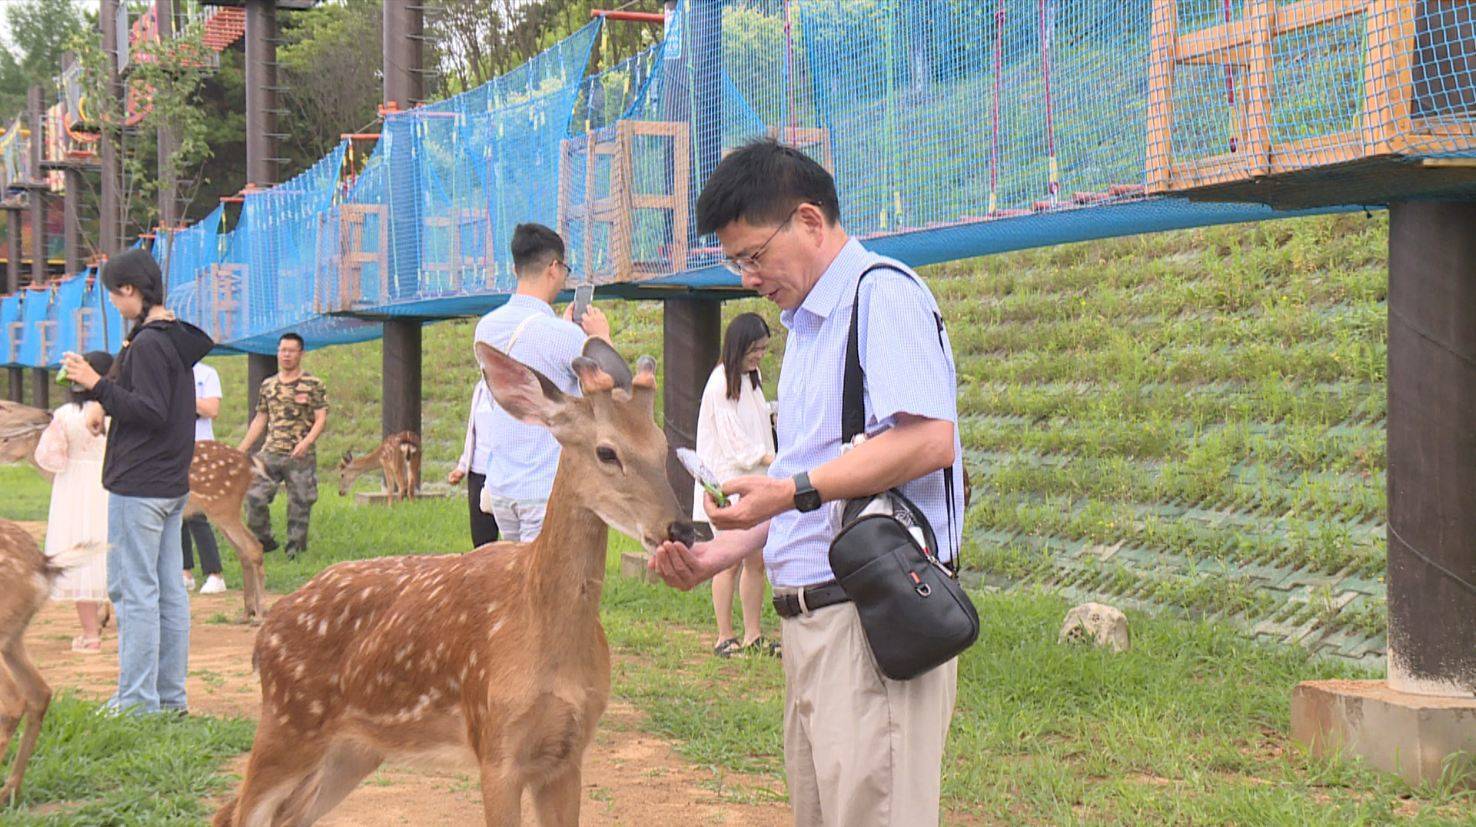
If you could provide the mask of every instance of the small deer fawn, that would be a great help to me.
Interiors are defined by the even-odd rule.
[[[30,463],[49,480],[52,476],[35,464],[34,452],[41,435],[52,419],[50,412],[18,403],[0,400],[0,465],[25,461]]]
[[[29,659],[24,648],[24,634],[30,622],[48,598],[53,579],[67,568],[82,564],[94,554],[105,553],[103,549],[78,547],[49,558],[44,555],[33,537],[13,522],[0,519],[0,762],[4,759],[11,741],[23,719],[26,725],[9,778],[0,789],[0,809],[8,806],[18,797],[28,761],[35,747],[52,695],[51,689]]]
[[[421,452],[420,437],[412,431],[404,431],[387,436],[376,450],[355,459],[350,451],[345,452],[338,466],[340,475],[339,494],[343,496],[347,494],[353,482],[364,473],[381,470],[383,474],[388,501],[392,504],[398,499],[414,499],[420,485]]]
[[[694,533],[666,478],[667,442],[653,420],[655,363],[642,358],[635,376],[610,345],[592,338],[572,365],[584,395],[565,396],[546,377],[483,343],[475,345],[484,376],[497,404],[518,420],[550,428],[562,447],[542,534],[532,543],[494,543],[465,554],[372,559],[336,564],[275,605],[258,635],[253,657],[263,681],[260,723],[240,792],[216,813],[214,825],[310,825],[334,807],[388,757],[460,757],[479,767],[486,824],[517,824],[523,790],[530,787],[543,825],[575,825],[579,817],[581,760],[607,702],[610,683],[609,651],[598,614],[610,526],[652,547],[669,538],[691,543]]]

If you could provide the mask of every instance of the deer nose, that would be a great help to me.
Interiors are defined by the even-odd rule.
[[[668,536],[670,540],[681,543],[686,546],[691,547],[696,542],[696,532],[694,527],[690,522],[680,521],[674,521],[668,527]]]

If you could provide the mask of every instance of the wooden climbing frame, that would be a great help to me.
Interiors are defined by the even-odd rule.
[[[1455,15],[1465,27],[1447,26],[1451,31],[1464,31],[1453,44],[1448,34],[1439,46],[1468,54],[1476,45],[1469,30],[1471,14],[1460,12],[1451,0],[1302,0],[1285,4],[1274,0],[1242,0],[1240,18],[1180,34],[1178,0],[1153,0],[1146,171],[1148,193],[1172,192],[1243,181],[1376,156],[1441,151],[1476,145],[1476,130],[1470,120],[1437,124],[1412,116],[1412,102],[1417,90],[1416,56],[1430,33],[1417,31],[1416,9],[1430,7],[1420,15]],[[1276,104],[1275,47],[1277,38],[1361,16],[1366,34],[1360,126],[1354,129],[1284,141],[1273,140],[1273,108]],[[1182,161],[1174,156],[1174,78],[1178,66],[1232,66],[1244,77],[1242,101],[1234,105],[1230,151],[1203,158]]]
[[[376,299],[382,303],[387,297],[388,259],[388,211],[386,205],[372,204],[342,204],[338,206],[339,215],[338,286],[337,309],[343,311],[351,310],[365,299],[362,294],[362,277],[365,267],[376,265],[379,274],[380,294]],[[367,230],[372,222],[378,229],[378,243],[375,250],[366,249]]]
[[[246,266],[242,264],[228,263],[217,263],[209,266],[203,273],[207,288],[203,293],[206,297],[207,306],[204,308],[211,337],[217,342],[228,341],[238,337],[240,327],[242,288]]]
[[[568,239],[572,227],[583,225],[583,264],[589,275],[604,280],[624,281],[682,271],[686,265],[688,249],[691,150],[689,128],[686,123],[624,120],[611,127],[566,140],[562,143],[560,165],[559,230]],[[633,154],[642,137],[664,139],[670,142],[668,177],[672,184],[669,193],[636,193]],[[669,215],[670,238],[655,261],[636,261],[634,240],[635,214],[638,210],[659,211]],[[597,268],[594,246],[597,227],[609,227],[609,264]],[[608,192],[596,193],[601,159],[608,159],[611,172]],[[573,199],[573,177],[581,164],[584,176],[583,199]]]

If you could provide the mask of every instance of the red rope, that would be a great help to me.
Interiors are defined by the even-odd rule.
[[[1053,7],[1048,21],[1047,8],[1048,0],[1040,0],[1039,7],[1042,69],[1045,89],[1046,128],[1049,165],[1049,177],[1048,190],[1051,202],[1054,206],[1059,189],[1054,138],[1050,53],[1051,45],[1051,31],[1054,26],[1054,11]]]
[[[1235,105],[1234,86],[1234,63],[1226,63],[1224,68],[1227,91],[1227,102],[1232,112],[1232,133],[1229,139],[1229,151],[1234,154],[1237,149],[1237,143],[1234,128],[1233,110]],[[1223,6],[1224,12],[1224,21],[1228,24],[1232,17],[1231,0],[1224,0]]]
[[[991,119],[992,123],[989,202],[987,214],[993,214],[996,209],[996,189],[998,173],[998,143],[1000,128],[1000,89],[1001,85],[1003,36],[1006,14],[1006,0],[999,0],[995,16],[996,26],[992,112]]]

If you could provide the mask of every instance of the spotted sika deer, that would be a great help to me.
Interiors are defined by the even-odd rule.
[[[0,763],[7,754],[10,743],[23,720],[27,724],[16,753],[9,778],[0,789],[0,808],[8,807],[19,795],[27,764],[36,744],[52,695],[51,689],[29,659],[24,648],[24,634],[31,621],[50,595],[52,580],[67,568],[78,565],[103,550],[80,545],[49,559],[44,555],[33,537],[13,522],[0,519]]]
[[[404,431],[387,436],[377,449],[357,459],[349,451],[345,452],[338,466],[340,476],[339,495],[346,495],[353,482],[363,474],[379,470],[383,473],[388,501],[392,504],[398,499],[414,499],[420,484],[421,450],[420,437],[412,431]]]
[[[541,825],[575,825],[579,817],[581,760],[609,698],[610,656],[598,614],[610,526],[653,548],[668,537],[690,543],[694,535],[666,478],[667,443],[652,419],[655,363],[643,358],[635,376],[610,345],[592,338],[572,365],[584,396],[568,397],[536,371],[481,343],[476,346],[484,377],[499,407],[520,420],[550,428],[562,449],[542,532],[532,543],[494,543],[462,555],[386,558],[336,564],[275,605],[257,637],[254,656],[263,684],[260,722],[241,790],[216,814],[214,825],[307,825],[326,814],[387,758],[462,758],[479,768],[486,824],[517,824],[523,790],[530,789]]]
[[[189,497],[185,512],[186,516],[202,513],[225,534],[235,551],[242,568],[244,608],[244,619],[248,622],[260,622],[263,615],[264,570],[262,546],[256,536],[242,523],[242,506],[245,495],[255,476],[265,474],[257,459],[250,458],[235,448],[217,441],[195,442],[193,457],[189,469]]]

